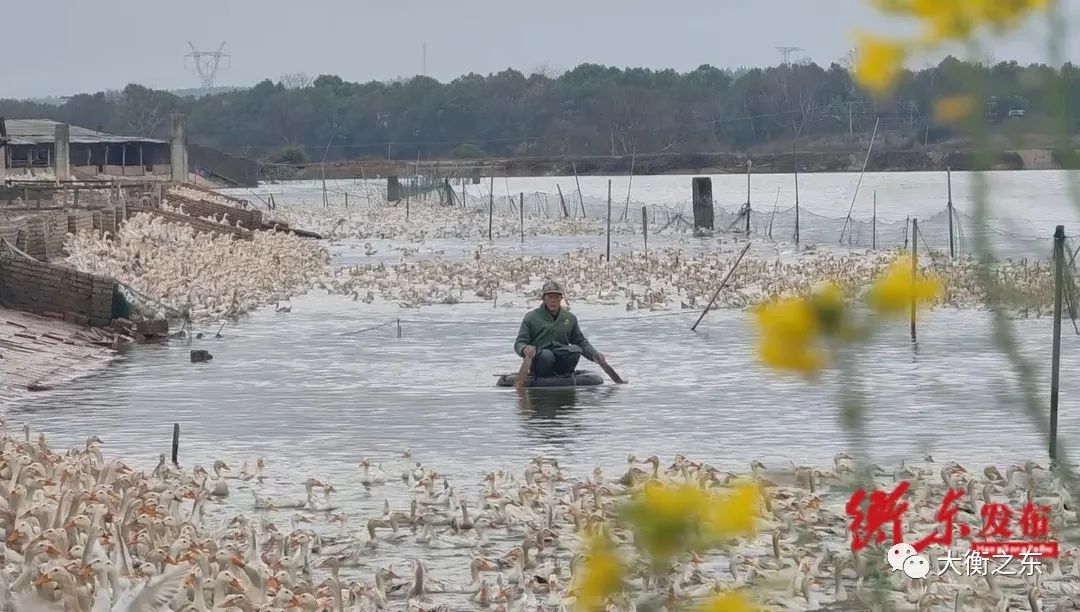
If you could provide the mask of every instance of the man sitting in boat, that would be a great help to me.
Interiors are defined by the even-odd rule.
[[[515,351],[520,357],[533,357],[532,374],[537,377],[568,376],[573,374],[581,356],[600,364],[606,363],[604,355],[596,350],[583,335],[575,315],[561,307],[564,292],[557,282],[548,280],[542,287],[542,305],[527,313],[522,322],[515,344]]]

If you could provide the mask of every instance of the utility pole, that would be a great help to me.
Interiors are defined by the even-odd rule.
[[[204,89],[210,89],[214,86],[217,74],[220,68],[221,60],[231,57],[222,51],[226,43],[223,41],[216,51],[200,51],[189,41],[189,45],[192,50],[192,52],[184,56],[193,58],[195,70],[199,77]]]

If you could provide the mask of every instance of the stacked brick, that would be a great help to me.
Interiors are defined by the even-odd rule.
[[[76,235],[83,231],[89,231],[95,228],[93,220],[93,212],[85,209],[75,209],[68,212],[67,227],[67,231]]]
[[[97,326],[108,326],[113,318],[113,298],[117,285],[116,281],[110,278],[82,272],[64,266],[26,259],[10,253],[0,253],[0,302],[3,306],[20,309],[44,315],[60,315],[72,321]]]
[[[92,215],[93,229],[114,235],[116,234],[118,222],[118,218],[117,211],[112,208],[106,208],[101,210],[93,211]]]

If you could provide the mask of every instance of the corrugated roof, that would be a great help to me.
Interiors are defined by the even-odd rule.
[[[16,145],[52,144],[55,140],[55,127],[60,123],[55,121],[42,119],[7,119],[5,123],[9,139],[9,144]],[[166,140],[132,136],[119,136],[72,125],[70,129],[70,142],[82,144],[109,143],[149,143],[168,144]]]

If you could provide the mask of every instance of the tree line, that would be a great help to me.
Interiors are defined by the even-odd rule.
[[[0,116],[11,118],[48,118],[118,134],[168,138],[170,113],[186,113],[190,141],[267,161],[295,163],[325,159],[641,155],[663,153],[736,152],[789,145],[794,140],[826,146],[865,140],[876,120],[891,138],[887,145],[902,148],[930,146],[958,135],[948,126],[934,122],[933,101],[958,92],[971,92],[971,82],[981,83],[980,111],[989,123],[1007,125],[1014,130],[1041,129],[1064,109],[1070,134],[1075,133],[1080,112],[1080,68],[1066,63],[1060,70],[1037,64],[969,64],[950,57],[935,66],[905,72],[892,100],[872,100],[853,84],[851,65],[806,63],[732,71],[705,65],[688,72],[582,64],[562,74],[524,73],[510,69],[486,76],[470,73],[445,83],[423,76],[386,82],[353,83],[334,76],[287,75],[276,81],[268,79],[248,88],[188,98],[134,84],[122,90],[76,95],[59,105],[0,99]]]

